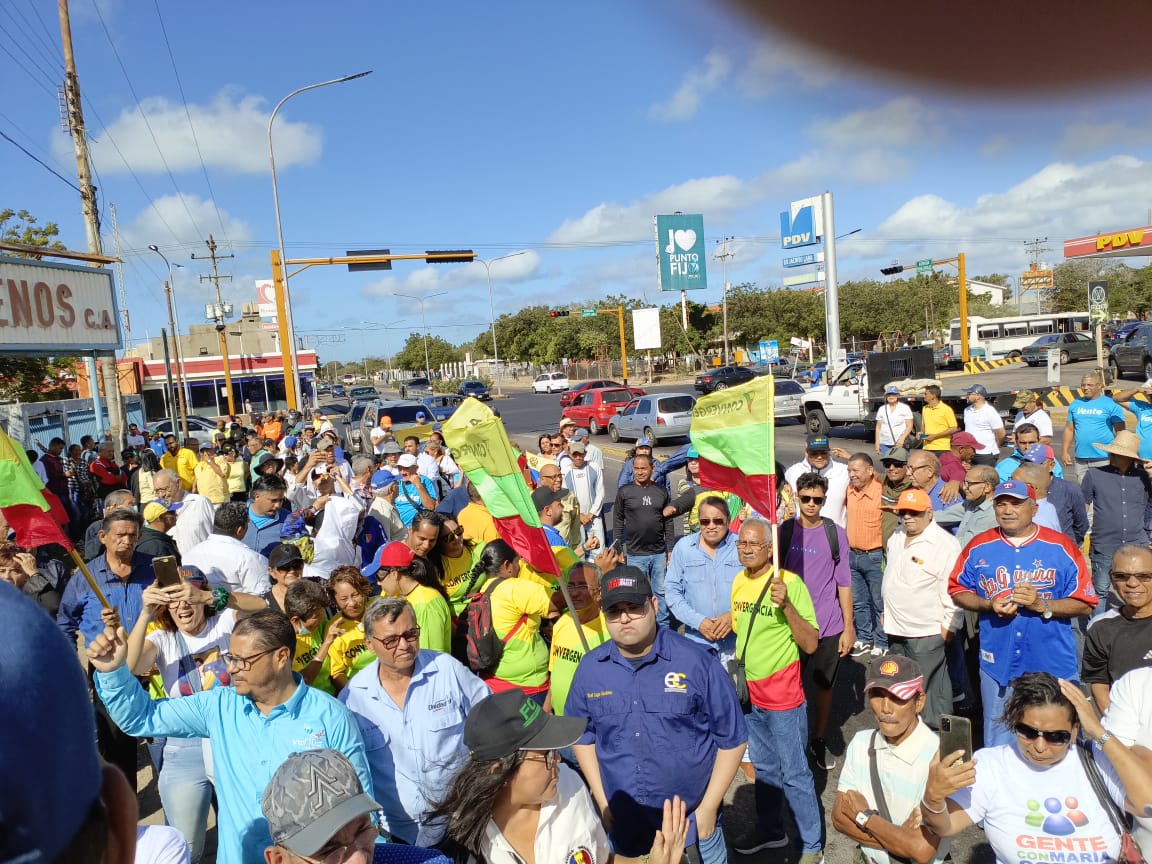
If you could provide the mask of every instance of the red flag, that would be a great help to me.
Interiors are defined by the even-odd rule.
[[[71,551],[74,547],[53,516],[53,511],[46,512],[37,506],[29,504],[19,504],[8,507],[0,508],[0,512],[9,525],[15,532],[17,545],[30,549],[49,544],[56,543]],[[62,509],[57,499],[56,508]]]

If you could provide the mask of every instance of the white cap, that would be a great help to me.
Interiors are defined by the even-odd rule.
[[[409,453],[405,453],[400,456],[397,463],[398,467],[407,468],[415,467],[417,464],[417,458],[413,455]]]

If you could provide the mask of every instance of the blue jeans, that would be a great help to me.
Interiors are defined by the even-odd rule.
[[[726,843],[722,823],[722,813],[717,816],[716,826],[712,835],[707,838],[700,838],[697,834],[697,850],[702,864],[725,864],[728,860]]]
[[[1088,621],[1102,614],[1110,608],[1116,608],[1117,604],[1112,603],[1110,569],[1113,555],[1113,551],[1097,551],[1093,546],[1090,550],[1089,561],[1091,568],[1093,584],[1099,601],[1089,618],[1079,617],[1076,623],[1086,632]]]
[[[802,852],[806,853],[821,850],[823,824],[810,768],[804,752],[805,743],[808,739],[807,707],[803,704],[796,708],[784,711],[765,710],[754,705],[746,720],[749,736],[749,755],[755,769],[755,797],[758,829],[773,835],[783,835],[782,804],[787,799],[799,832]]]
[[[628,565],[637,567],[648,576],[654,593],[658,600],[657,623],[662,627],[669,627],[669,614],[665,599],[664,582],[667,563],[667,555],[663,553],[646,555],[638,555],[628,554],[625,561]]]
[[[864,553],[851,551],[849,558],[852,577],[853,618],[858,641],[881,648],[887,648],[887,637],[880,622],[884,609],[882,591],[883,565],[884,553],[882,548]]]
[[[980,673],[981,696],[983,703],[984,729],[984,747],[989,747],[1010,744],[1015,740],[1015,734],[1004,725],[1000,719],[1003,714],[1005,703],[1011,694],[1011,688],[1006,685],[999,685],[982,667]]]
[[[208,815],[213,789],[206,775],[201,738],[168,738],[164,747],[163,766],[158,779],[158,788],[168,825],[179,830],[189,843],[192,864],[198,864],[203,853]]]

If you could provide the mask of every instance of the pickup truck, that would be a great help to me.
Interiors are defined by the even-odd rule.
[[[877,410],[884,404],[884,388],[889,384],[910,381],[930,381],[934,379],[935,363],[932,348],[921,347],[891,352],[874,352],[836,372],[826,383],[806,391],[803,398],[804,420],[808,434],[827,434],[830,427],[857,424],[873,425]],[[963,376],[954,388],[949,387],[942,393],[942,401],[951,406],[959,419],[967,403],[963,390],[974,381],[974,376]],[[1005,419],[1013,415],[1014,391],[989,391],[988,400]],[[922,390],[902,393],[901,399],[909,404],[916,416],[917,429],[921,428],[919,412],[923,405]]]

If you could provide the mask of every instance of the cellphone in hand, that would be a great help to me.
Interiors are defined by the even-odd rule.
[[[184,582],[180,574],[177,559],[173,556],[159,556],[152,559],[153,568],[158,586],[164,588],[179,586]]]
[[[972,760],[972,737],[971,722],[968,718],[952,715],[941,715],[939,719],[939,751],[941,758],[957,751],[964,752],[959,761],[966,762]]]

